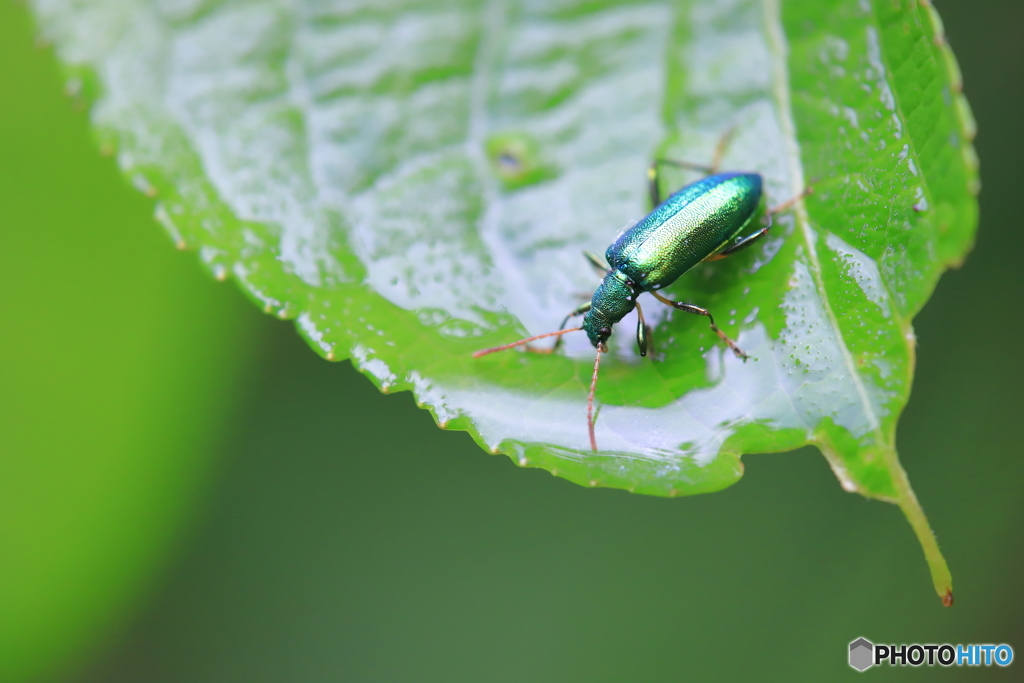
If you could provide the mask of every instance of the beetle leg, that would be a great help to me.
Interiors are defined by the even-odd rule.
[[[757,232],[747,236],[719,252],[704,259],[706,261],[713,261],[722,259],[743,249],[748,247],[760,239],[767,234],[772,225],[774,215],[790,208],[797,202],[809,195],[813,191],[812,186],[808,185],[804,191],[788,200],[768,209],[766,212],[769,224]]]
[[[722,259],[750,246],[766,235],[769,231],[772,225],[772,214],[768,213],[769,224],[760,230],[741,239],[717,253],[705,258],[704,261],[714,261]]]
[[[657,206],[661,204],[663,197],[661,192],[659,179],[661,165],[668,165],[684,169],[701,171],[707,175],[712,175],[715,171],[713,166],[680,160],[664,158],[654,159],[648,170],[648,181],[649,193],[653,206]]]
[[[634,303],[638,315],[637,342],[640,354],[644,358],[647,354],[648,345],[653,347],[652,340],[650,336],[650,331],[646,324],[639,301]]]
[[[735,126],[728,129],[720,138],[716,146],[710,169],[709,175],[713,175],[720,170],[725,151],[735,131]]]
[[[657,299],[665,304],[686,312],[708,317],[711,328],[728,347],[733,351],[735,355],[743,360],[747,360],[749,357],[735,342],[728,337],[717,327],[709,310],[701,307],[686,303],[672,301],[662,296],[656,292],[652,291],[651,294]]]
[[[584,250],[583,254],[591,266],[595,268],[603,277],[610,271],[610,267],[606,264],[605,264],[601,258],[591,252]]]
[[[741,239],[735,243],[718,252],[704,259],[706,261],[716,261],[724,258],[750,246],[757,241],[766,235],[772,226],[774,215],[791,208],[794,204],[812,193],[812,186],[808,185],[804,191],[788,200],[768,209],[766,212],[768,219],[768,225],[756,232]]]
[[[720,169],[724,154],[734,132],[734,128],[729,128],[721,137],[716,145],[713,159],[711,164],[702,164],[683,160],[664,158],[659,158],[654,160],[648,170],[648,177],[649,193],[653,206],[659,206],[663,198],[660,188],[659,178],[661,165],[668,165],[683,169],[700,171],[706,175],[715,175]]]
[[[797,195],[773,207],[769,208],[767,212],[769,217],[786,210],[813,192],[813,185],[807,185],[803,191]]]

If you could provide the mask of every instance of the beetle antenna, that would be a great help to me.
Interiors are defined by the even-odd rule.
[[[602,352],[608,348],[602,343],[598,345],[588,397],[587,412],[588,431],[591,447],[594,452],[598,452],[595,433],[595,422],[593,412],[594,402],[600,362]]]
[[[502,351],[537,340],[549,337],[561,335],[576,331],[582,331],[581,327],[571,328],[543,334],[527,338],[508,344],[496,347],[489,348],[477,351],[473,353],[473,357],[478,358],[493,353]]]

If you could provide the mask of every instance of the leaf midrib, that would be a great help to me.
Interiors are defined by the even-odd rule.
[[[791,196],[796,196],[805,190],[805,182],[803,169],[789,95],[789,76],[787,60],[788,47],[781,22],[781,8],[778,0],[762,0],[763,12],[771,65],[773,99],[777,110],[787,152],[786,160],[789,171]],[[870,401],[860,376],[857,372],[850,352],[829,300],[822,276],[822,271],[804,198],[800,199],[793,207],[797,224],[808,255],[808,265],[816,290],[833,331],[847,371],[856,389],[862,408],[872,427],[877,443],[889,446],[881,428],[881,422]]]

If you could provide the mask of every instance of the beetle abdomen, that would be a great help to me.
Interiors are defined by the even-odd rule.
[[[634,284],[638,290],[645,291],[668,286],[684,273],[738,235],[757,211],[762,192],[762,180],[759,174],[744,174],[729,173],[710,176],[683,188],[669,197],[645,218],[620,236],[607,250],[606,259],[611,267],[624,273]]]

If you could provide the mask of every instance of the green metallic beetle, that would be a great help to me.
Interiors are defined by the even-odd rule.
[[[668,300],[656,291],[670,285],[700,262],[724,258],[752,244],[769,232],[772,215],[789,208],[809,191],[767,211],[769,224],[744,237],[739,237],[757,215],[763,192],[762,175],[755,173],[716,173],[721,144],[711,167],[673,160],[657,160],[652,164],[648,175],[653,211],[633,226],[625,230],[606,251],[607,266],[592,254],[584,253],[588,260],[605,274],[592,299],[567,315],[559,330],[476,352],[474,358],[508,349],[547,337],[558,336],[556,344],[548,350],[529,349],[536,352],[551,353],[558,349],[563,334],[584,330],[597,351],[588,399],[587,421],[591,447],[597,452],[593,414],[593,406],[601,355],[615,325],[635,308],[638,314],[637,342],[641,356],[646,356],[650,335],[637,296],[647,291],[663,303],[685,312],[706,316],[712,329],[737,357],[745,360],[749,357],[736,343],[719,330],[707,309],[692,304]],[[710,175],[681,189],[662,201],[657,171],[662,163],[704,171]],[[581,327],[563,329],[571,317],[585,315]]]

